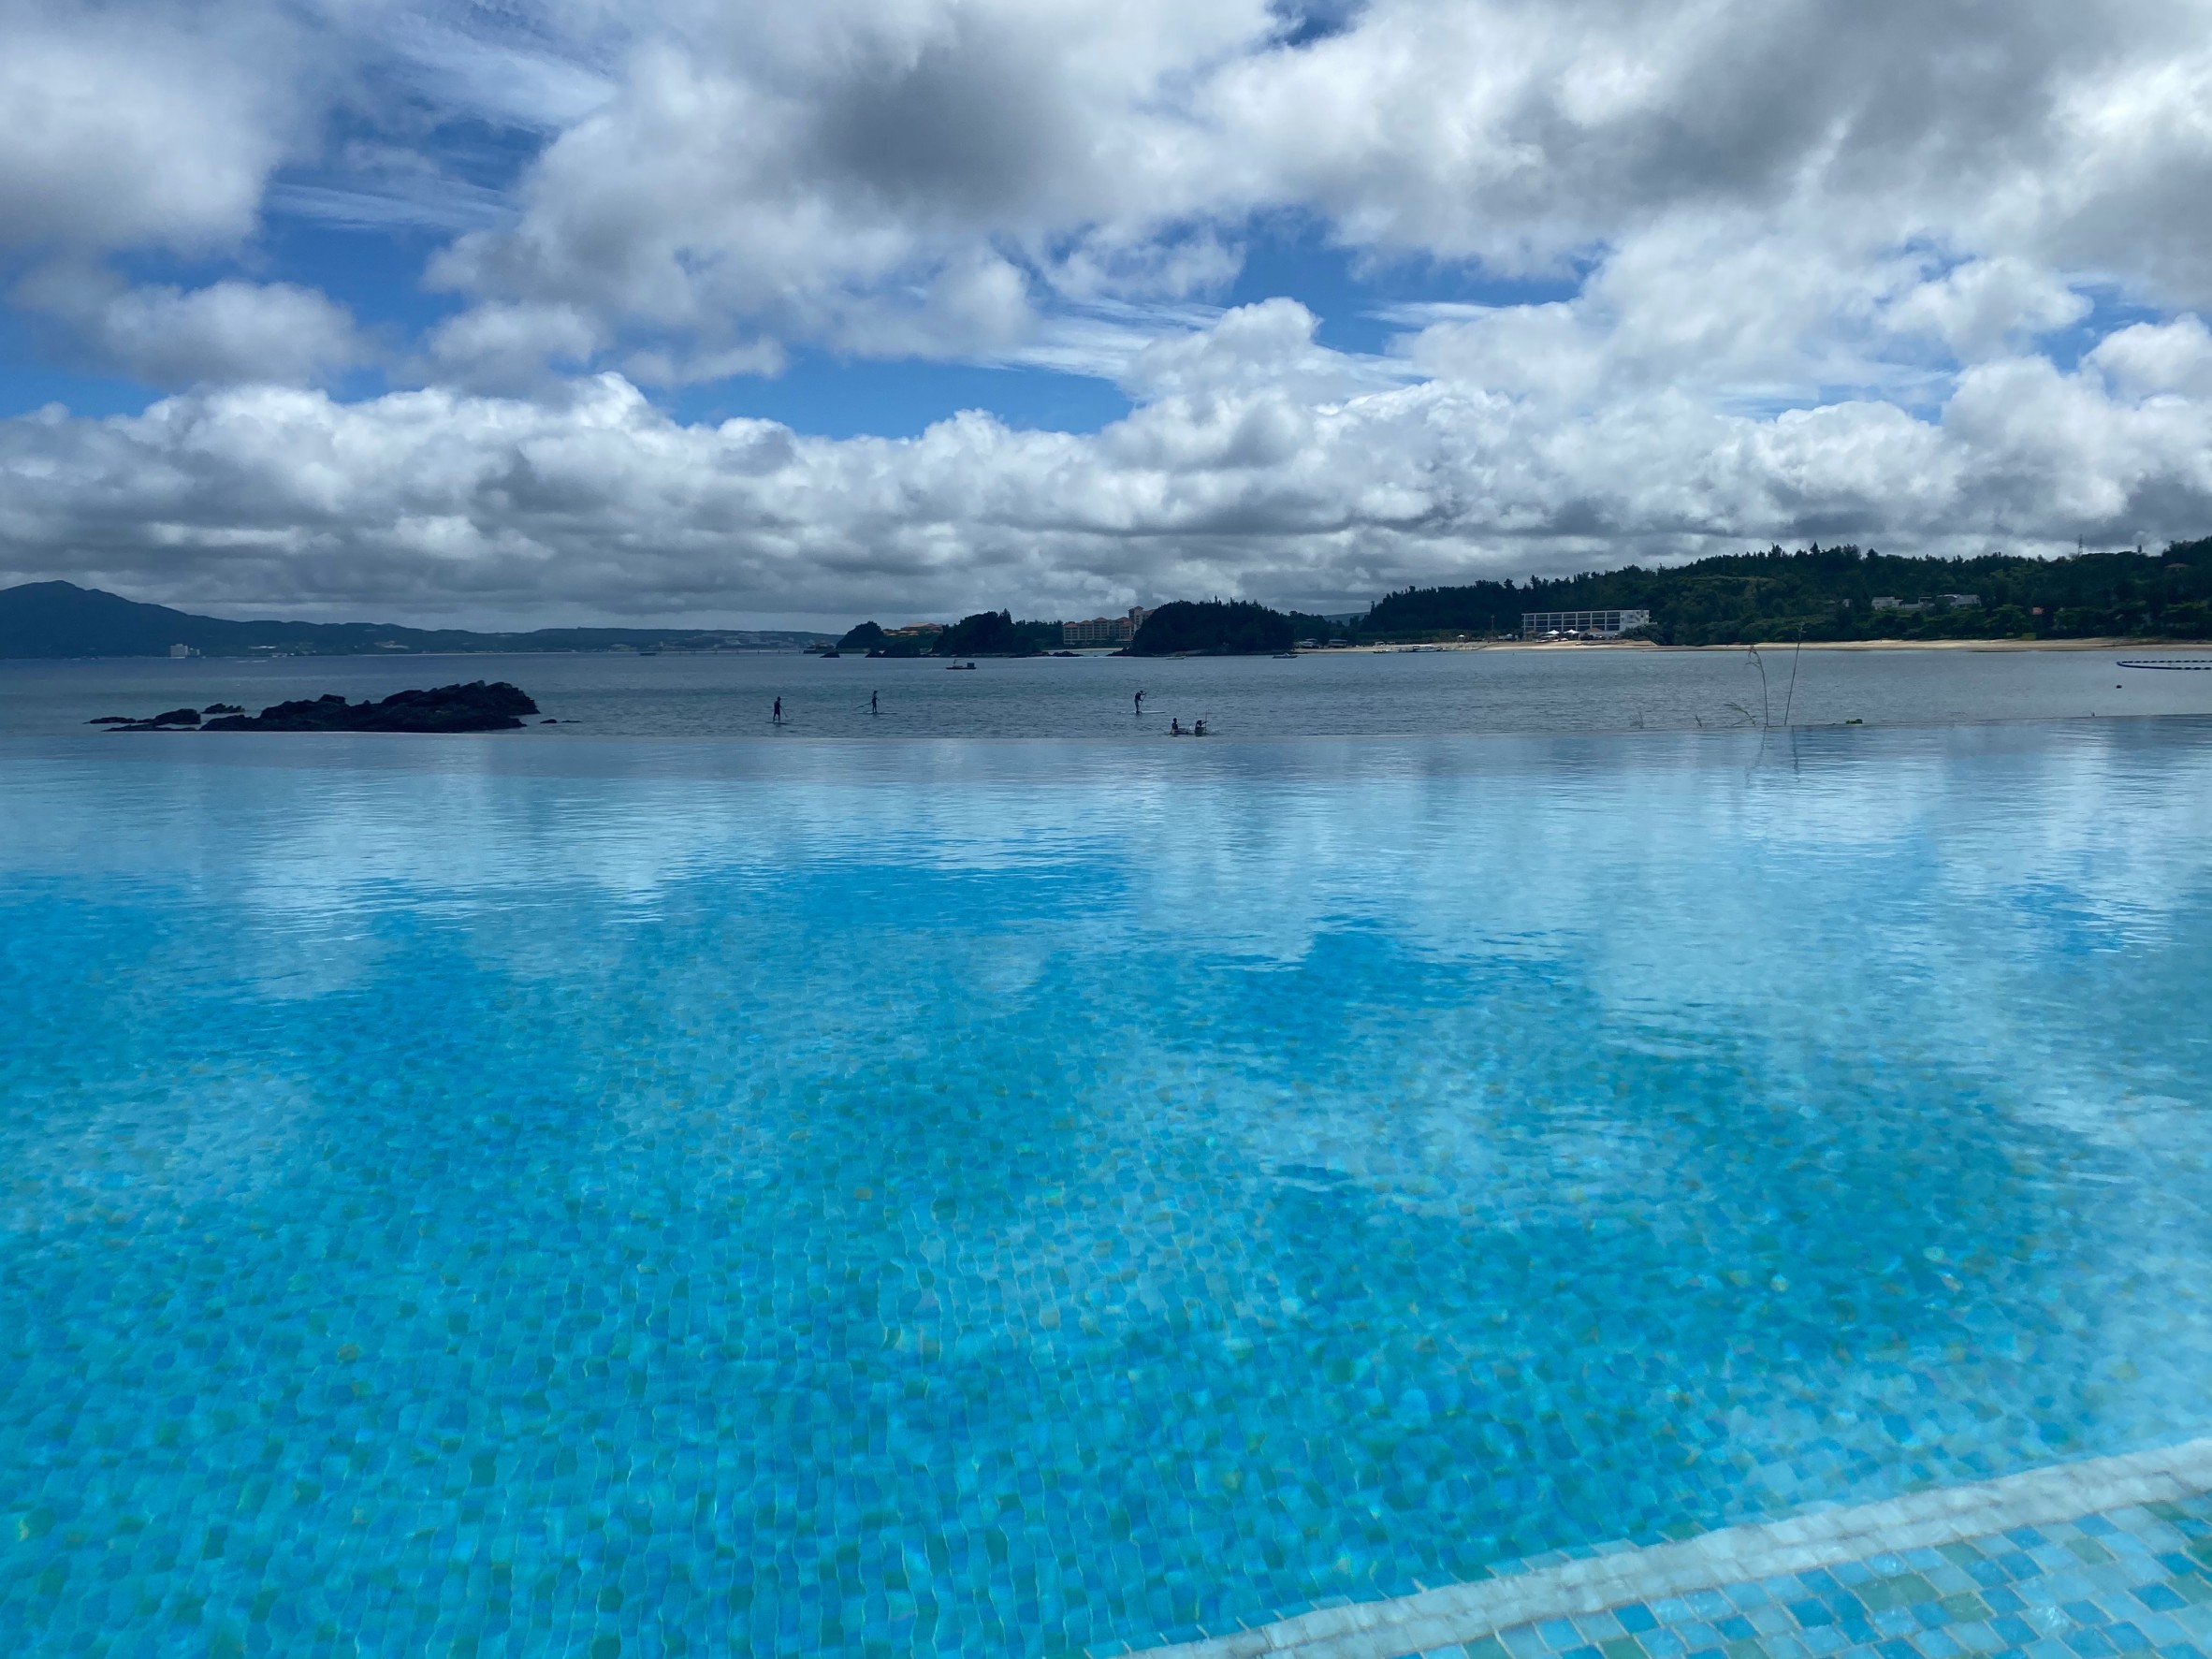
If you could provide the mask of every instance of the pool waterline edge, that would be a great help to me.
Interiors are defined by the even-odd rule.
[[[1558,1564],[1378,1600],[1321,1608],[1256,1627],[1136,1652],[1128,1659],[1255,1659],[1267,1654],[1290,1654],[1299,1659],[1387,1659],[1478,1640],[1517,1625],[1603,1611],[1613,1607],[1968,1540],[2006,1531],[2212,1492],[2212,1435],[2165,1448],[2048,1465],[1984,1481],[1938,1488],[1864,1505],[1823,1508],[1783,1520],[1718,1529],[1680,1542],[1609,1550]]]

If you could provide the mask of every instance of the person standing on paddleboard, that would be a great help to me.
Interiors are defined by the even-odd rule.
[[[871,691],[870,711],[872,715],[880,713],[878,705],[878,693]]]
[[[773,723],[781,723],[783,719],[782,706],[780,696],[775,698],[772,719]]]
[[[1141,717],[1142,710],[1142,704],[1145,693],[1142,689],[1135,692],[1135,713]]]

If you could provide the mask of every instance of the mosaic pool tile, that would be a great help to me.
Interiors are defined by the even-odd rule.
[[[2038,1531],[2072,1559],[2056,1572],[2001,1533],[1951,1544],[1935,1553],[1950,1570],[1921,1571],[1893,1556],[1860,1563],[1853,1589],[1842,1588],[1841,1568],[1821,1569],[1759,1583],[1715,1586],[1716,1593],[1733,1600],[1754,1592],[1788,1615],[1767,1620],[1755,1639],[1695,1649],[1743,1659],[1816,1652],[1849,1659],[1954,1659],[1964,1653],[1997,1655],[1999,1659],[2106,1659],[2115,1654],[2156,1654],[2159,1659],[2212,1659],[2212,1495],[2087,1515]],[[1704,1633],[1693,1618],[1654,1626],[1592,1649],[1610,1659],[1662,1659],[1687,1647],[1686,1632]],[[1533,1627],[1520,1624],[1470,1641],[1423,1651],[1426,1659],[1499,1659],[1526,1651]],[[1945,1591],[1953,1572],[1965,1572],[1981,1587],[1977,1591]],[[1878,1635],[1869,1624],[1893,1614],[1900,1629]],[[1280,1651],[1318,1659],[1332,1651],[1317,1645]],[[1377,1648],[1395,1659],[1413,1652],[1383,1640]]]
[[[332,744],[88,756],[82,746],[9,748],[0,825],[0,1652],[1100,1654],[1575,1561],[1831,1502],[1863,1502],[2212,1431],[2207,1039],[2198,1007],[2212,958],[2212,732],[2178,723],[2107,730],[1850,735],[1767,754],[1731,741],[1230,746],[1177,757],[1041,745],[890,749]],[[2175,1535],[2043,1526],[1959,1560],[1916,1549],[1853,1581],[1707,1585],[1530,1638],[1577,1659],[1783,1659],[1888,1642],[2036,1654],[2190,1641],[2187,1513]],[[2115,1606],[2103,1577],[2126,1569],[2182,1607]]]

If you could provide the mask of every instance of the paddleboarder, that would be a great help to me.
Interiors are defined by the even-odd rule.
[[[781,699],[779,695],[774,702],[772,717],[772,723],[782,723],[783,714]]]

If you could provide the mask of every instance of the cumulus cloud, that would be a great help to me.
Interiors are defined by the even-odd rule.
[[[2162,324],[2133,324],[2106,336],[2086,358],[2122,395],[2176,394],[2195,398],[2212,398],[2212,331],[2192,313]]]
[[[48,6],[32,0],[1,3],[0,104],[0,255],[11,250],[70,254],[147,246],[200,250],[234,243],[255,228],[265,182],[281,159],[305,140],[308,81],[298,31],[282,11],[245,1],[217,7]]]
[[[192,393],[104,422],[44,415],[0,425],[0,540],[18,576],[69,572],[173,597],[365,604],[427,617],[452,605],[526,611],[548,592],[609,611],[667,616],[689,609],[849,617],[880,605],[885,594],[948,612],[991,602],[1049,615],[1199,590],[1327,601],[1411,578],[1578,566],[1597,556],[1680,557],[1776,535],[1869,534],[1885,545],[1974,552],[2029,524],[2109,536],[2212,523],[2212,406],[2116,390],[2098,363],[2063,374],[2041,358],[2001,358],[1970,369],[1939,421],[1865,400],[1762,416],[1724,412],[1666,388],[1568,416],[1502,394],[1435,380],[1377,386],[1372,368],[1314,344],[1310,314],[1280,301],[1241,312],[1155,364],[1161,394],[1095,435],[1013,430],[982,415],[959,415],[910,441],[807,439],[767,421],[681,425],[611,373],[579,383],[562,402],[424,390],[347,404],[317,393],[264,387]]]
[[[2090,300],[2050,273],[2012,255],[1970,262],[1913,288],[1888,308],[1887,322],[1902,331],[1924,330],[1941,339],[1962,360],[1977,360],[2037,336],[2080,321],[2093,310]]]
[[[645,13],[613,95],[550,147],[527,181],[515,226],[464,239],[446,262],[446,279],[488,291],[583,303],[666,324],[740,311],[798,334],[843,339],[859,297],[1011,252],[1040,295],[1176,279],[1156,256],[1164,230],[1288,204],[1320,211],[1348,244],[1480,260],[1497,271],[1551,271],[1676,219],[1750,214],[1797,219],[1798,255],[1851,259],[1922,239],[1974,255],[2109,269],[2116,265],[2189,303],[2212,281],[2212,242],[2172,205],[2212,183],[2211,59],[2204,0],[2116,0],[1983,8],[1794,0],[1652,6],[1613,0],[1379,0],[1298,45],[1271,8],[1244,0],[1140,4],[1106,14],[1024,0],[857,0],[734,16],[677,0]]]
[[[2212,0],[2023,0],[2000,7],[1871,0],[1137,0],[1108,9],[1041,0],[784,0],[736,9],[706,0],[572,1],[529,14],[407,0],[257,13],[258,0],[117,0],[106,10],[0,0],[20,22],[0,86],[31,117],[0,135],[0,232],[52,269],[95,269],[102,253],[248,240],[266,200],[362,226],[408,222],[443,237],[421,273],[460,306],[397,355],[422,388],[354,403],[223,382],[313,382],[362,349],[342,308],[268,273],[118,291],[66,313],[106,358],[155,385],[201,386],[129,420],[18,422],[7,429],[0,516],[21,572],[80,562],[144,590],[438,603],[844,610],[993,602],[1072,610],[1200,589],[1319,603],[1407,579],[1681,556],[1797,535],[1955,551],[2205,529],[2212,296]],[[824,443],[759,424],[685,426],[635,391],[778,371],[806,352],[1055,368],[1113,378],[1135,409],[1096,435],[1020,432],[970,414],[908,442]],[[1444,274],[1463,298],[1388,308],[1389,343],[1367,356],[1330,350],[1289,299],[1220,310],[1250,242],[1287,221],[1312,226],[1361,269]],[[325,109],[343,107],[349,134],[315,181],[278,175]],[[459,127],[502,132],[510,166],[439,148]]]
[[[650,20],[609,103],[554,140],[520,187],[516,223],[461,238],[435,267],[435,280],[471,294],[575,305],[658,329],[696,330],[712,348],[735,320],[780,339],[878,356],[1005,356],[1033,335],[1059,269],[1084,293],[1181,292],[1224,268],[1202,253],[1163,257],[1152,236],[1087,235],[1101,202],[1145,189],[1144,134],[1180,132],[1186,119],[1143,111],[1162,80],[1245,33],[1213,11],[1150,1],[1113,14],[1025,4],[883,6],[847,1],[742,14],[675,5]]]
[[[361,362],[371,355],[349,313],[317,291],[290,284],[255,284],[228,279],[191,291],[158,284],[126,288],[99,273],[48,271],[25,285],[26,296],[74,328],[97,365],[155,386],[171,386],[208,383],[313,384]]]
[[[1558,277],[1579,291],[1557,306],[1495,308],[1406,342],[1414,362],[1500,389],[1572,404],[1654,385],[1695,386],[1731,407],[1768,407],[1863,392],[1931,407],[1955,367],[2004,355],[2088,314],[2084,283],[2119,284],[2161,305],[2212,305],[2212,232],[2178,206],[2212,182],[2212,4],[2107,0],[1984,9],[1796,0],[1648,6],[1622,0],[1380,0],[1315,19],[1244,0],[1139,5],[1106,17],[1026,0],[849,0],[747,19],[677,1],[641,12],[609,98],[551,145],[521,185],[515,222],[460,238],[439,263],[438,279],[479,295],[580,307],[620,327],[701,331],[703,358],[744,337],[876,355],[1045,361],[1072,308],[1191,297],[1226,279],[1251,215],[1286,208],[1321,215],[1332,238],[1373,257],[1466,260],[1489,274]],[[1137,356],[1142,342],[1096,350],[1087,368]]]
[[[439,324],[426,342],[438,378],[471,389],[502,391],[534,388],[551,383],[558,367],[584,366],[607,342],[606,332],[596,319],[572,306],[550,304],[491,304],[478,306]]]

